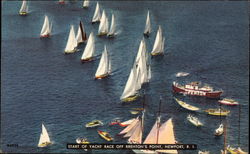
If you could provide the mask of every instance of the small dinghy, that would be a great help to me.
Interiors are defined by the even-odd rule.
[[[194,125],[198,127],[200,126],[204,126],[203,125],[198,119],[198,118],[191,115],[188,115],[187,118],[187,120],[193,124]]]
[[[231,111],[224,109],[219,109],[221,108],[217,109],[211,109],[203,110],[206,112],[210,115],[223,116],[227,116],[230,112]]]
[[[71,25],[70,32],[68,38],[68,39],[64,52],[64,54],[68,54],[73,53],[77,51],[76,49],[77,45],[77,41],[75,35],[74,27],[75,26]]]
[[[99,131],[97,131],[100,136],[107,141],[113,141],[113,139],[108,132],[106,132],[98,130]]]
[[[140,112],[138,111],[130,110],[130,113],[134,115],[138,114]]]
[[[177,72],[175,76],[178,77],[184,77],[189,75],[189,73],[185,72],[178,72],[178,74]]]
[[[223,124],[219,124],[221,125],[216,129],[214,134],[215,136],[219,136],[223,134],[224,130],[224,125]]]
[[[234,148],[229,145],[227,147],[227,151],[232,154],[248,154],[248,153],[243,151],[240,147],[236,148]]]
[[[83,8],[88,8],[89,6],[89,0],[84,0],[83,3]]]
[[[111,73],[111,66],[110,57],[107,50],[106,45],[104,45],[104,50],[101,57],[97,70],[95,75],[95,79],[102,79],[109,76]]]
[[[95,47],[95,41],[94,37],[93,32],[91,32],[87,41],[87,43],[82,55],[81,60],[82,63],[92,61],[94,59]]]
[[[200,151],[199,149],[198,154],[210,154],[210,152],[208,151]]]
[[[103,10],[101,18],[99,27],[98,32],[98,36],[101,36],[109,34],[108,33],[108,25],[109,25],[107,16],[106,15],[105,10]]]
[[[225,105],[236,106],[234,105],[238,105],[240,104],[236,101],[232,99],[224,98],[224,99],[217,101],[220,103]]]
[[[115,36],[116,27],[114,14],[112,14],[111,21],[111,23],[109,31],[107,35],[107,37],[111,38]]]
[[[99,120],[93,120],[93,121],[86,124],[85,127],[87,128],[91,128],[99,126],[103,126],[104,124]]]
[[[155,40],[154,46],[153,47],[153,51],[152,49],[151,54],[152,56],[163,55],[164,53],[164,49],[165,37],[163,37],[162,29],[161,26],[159,26]]]
[[[76,139],[76,143],[81,144],[89,144],[89,140],[88,142],[87,138],[84,137],[80,137]]]
[[[121,120],[120,122],[120,118],[116,118],[112,120],[109,124],[109,126],[120,124]]]

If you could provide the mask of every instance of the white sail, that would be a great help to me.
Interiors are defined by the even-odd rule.
[[[142,84],[148,82],[149,82],[148,76],[147,61],[146,46],[144,39],[143,39],[140,44],[140,46],[137,54],[136,61],[135,61],[137,65],[137,66],[140,70],[140,78],[141,76],[140,83]]]
[[[74,27],[72,24],[70,31],[66,47],[65,46],[65,51],[63,52],[68,53],[72,53],[76,51],[75,49],[77,45],[77,41],[75,37]]]
[[[93,18],[92,17],[92,22],[96,22],[100,21],[101,18],[100,9],[99,3],[97,1],[96,7]]]
[[[85,8],[89,7],[89,0],[84,0],[83,5],[84,9]]]
[[[135,63],[138,64],[139,62],[139,60],[142,56],[144,59],[146,52],[146,45],[144,39],[142,39],[140,43],[140,44],[136,58]]]
[[[101,18],[99,27],[98,32],[99,35],[107,34],[108,32],[108,19],[106,15],[105,10],[103,10]]]
[[[148,10],[147,17],[145,27],[144,34],[149,34],[151,31],[151,25],[149,12]]]
[[[38,142],[38,147],[43,147],[42,144],[46,143],[50,143],[51,142],[47,131],[44,125],[42,123],[42,133],[40,135],[39,144]]]
[[[92,58],[94,54],[95,50],[95,45],[94,41],[95,43],[93,32],[91,32],[88,39],[87,44],[82,55],[81,60],[86,60],[84,59]]]
[[[115,19],[114,14],[112,14],[111,21],[110,30],[109,28],[109,33],[106,35],[111,36],[115,35],[115,25],[116,27],[115,23]]]
[[[137,91],[136,90],[137,77],[137,73],[135,65],[134,64],[132,69],[131,69],[129,77],[126,84],[125,88],[121,97],[120,98],[121,100],[131,96],[134,96],[135,95]]]
[[[176,144],[175,136],[173,127],[172,118],[170,118],[170,119],[166,121],[166,122],[162,124],[159,130],[158,139],[158,144]],[[177,150],[156,150],[157,152],[166,153],[176,154],[178,153]]]
[[[104,51],[103,51],[99,65],[95,75],[96,77],[99,76],[105,75],[109,73],[109,66],[108,53],[106,48],[106,44],[104,47]]]
[[[76,37],[77,41],[78,44],[83,42],[86,41],[87,37],[86,39],[86,34],[84,28],[84,24],[83,26],[82,22],[80,22],[78,30],[77,35]]]
[[[141,121],[139,121],[138,126],[137,126],[132,134],[128,140],[129,143],[133,143],[140,144],[142,143],[142,125]]]
[[[138,118],[134,119],[132,123],[128,125],[125,129],[124,129],[118,134],[120,135],[124,134],[128,132],[133,128],[134,128],[134,127],[137,123],[139,121],[139,117],[136,117]]]
[[[23,0],[22,5],[19,12],[22,13],[27,13],[28,12],[27,1],[25,0]]]
[[[161,26],[159,26],[156,37],[154,44],[153,49],[151,53],[153,54],[157,54],[162,53],[164,48],[163,49],[164,45],[164,40],[166,39],[163,39],[162,35],[162,31]]]
[[[52,23],[50,26],[49,21],[47,14],[45,17],[43,26],[40,34],[41,36],[48,35],[49,35],[51,31]]]

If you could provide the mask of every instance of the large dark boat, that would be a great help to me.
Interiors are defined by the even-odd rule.
[[[220,94],[221,95],[223,91],[217,90],[218,91],[213,90],[213,88],[209,86],[202,86],[202,88],[199,82],[192,82],[183,86],[183,85],[178,84],[177,82],[173,82],[172,88],[174,93],[181,93],[185,95],[201,96],[209,98],[220,98]]]

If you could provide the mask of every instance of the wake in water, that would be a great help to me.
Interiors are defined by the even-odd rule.
[[[189,73],[185,72],[178,72],[178,74],[177,72],[175,76],[178,77],[184,77],[189,75]]]

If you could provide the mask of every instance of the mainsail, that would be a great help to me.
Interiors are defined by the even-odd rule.
[[[74,27],[72,24],[70,31],[66,47],[64,52],[67,53],[74,53],[76,50],[77,45],[77,41],[75,37]]]
[[[22,5],[19,11],[20,14],[23,15],[28,13],[28,9],[27,2],[26,0],[23,0]]]
[[[81,21],[80,22],[78,30],[77,35],[76,37],[77,41],[78,44],[86,41],[87,39],[86,33],[83,25]]]
[[[116,27],[115,23],[115,19],[114,14],[112,14],[111,21],[111,23],[109,31],[107,35],[110,36],[110,37],[115,35],[115,27],[116,29],[115,25]]]
[[[52,26],[52,23],[50,26],[49,20],[47,15],[46,14],[44,21],[44,22],[40,35],[43,36],[50,35]]]
[[[88,8],[89,6],[89,0],[84,0],[83,4],[83,8]]]
[[[108,53],[106,48],[106,44],[104,47],[104,51],[103,51],[99,65],[95,75],[96,77],[100,76],[104,76],[110,73],[109,70],[110,72],[109,58]]]
[[[150,67],[147,63],[147,58],[148,58],[146,50],[146,45],[144,39],[142,39],[140,45],[137,55],[135,63],[137,64],[137,66],[140,70],[140,77],[141,77],[140,81],[141,81],[140,83],[142,84],[148,82],[149,82],[149,81],[151,77],[151,72]]]
[[[161,26],[159,26],[156,37],[154,44],[153,49],[151,53],[153,55],[163,54],[164,50],[164,46],[165,38],[163,38],[162,33],[162,31]]]
[[[158,144],[176,144],[176,142],[174,132],[172,120],[172,118],[170,118],[170,119],[166,121],[166,122],[162,124],[159,130],[158,139]],[[155,150],[158,152],[167,153],[176,154],[178,153],[177,150]]]
[[[137,74],[136,67],[134,64],[132,69],[131,69],[129,77],[126,84],[125,88],[121,97],[119,98],[122,100],[131,96],[132,96],[136,95],[137,91]]]
[[[144,34],[147,35],[151,32],[151,25],[149,12],[148,10],[147,17],[145,27]]]
[[[100,9],[99,3],[97,1],[96,7],[93,18],[92,19],[92,23],[99,22],[101,18]]]
[[[140,144],[142,143],[142,123],[140,120],[137,126],[137,128],[136,126],[132,134],[128,140],[129,143],[133,143]]]
[[[99,27],[98,31],[98,35],[106,35],[108,32],[108,19],[106,15],[105,10],[103,10],[101,18]]]
[[[94,40],[95,42],[93,32],[91,32],[88,39],[87,44],[82,55],[81,60],[83,61],[91,59],[93,56],[95,51],[95,47]]]
[[[38,142],[38,147],[44,147],[44,144],[49,143],[51,142],[47,131],[44,125],[42,123],[42,131],[40,135],[39,144]]]

